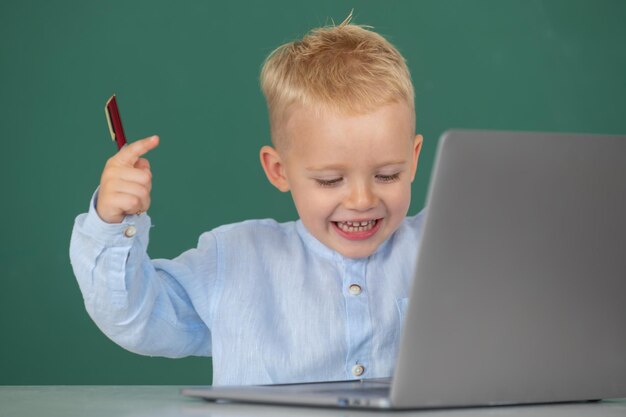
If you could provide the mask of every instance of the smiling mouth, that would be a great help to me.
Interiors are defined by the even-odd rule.
[[[372,230],[376,225],[379,219],[374,219],[367,221],[351,221],[337,222],[333,222],[338,228],[344,232],[349,233],[364,232]]]
[[[383,218],[360,221],[333,221],[331,222],[335,231],[340,236],[351,241],[359,241],[366,240],[377,234],[381,226]]]

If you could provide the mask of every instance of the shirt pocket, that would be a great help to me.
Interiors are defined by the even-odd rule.
[[[399,315],[401,327],[404,323],[408,306],[409,299],[408,297],[406,298],[396,298],[396,307]]]

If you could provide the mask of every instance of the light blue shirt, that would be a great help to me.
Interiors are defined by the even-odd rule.
[[[96,194],[88,212],[77,217],[72,234],[70,257],[89,315],[107,336],[126,349],[141,354],[170,357],[213,356],[213,384],[218,385],[266,384],[387,377],[392,375],[399,344],[399,339],[422,230],[423,214],[406,218],[396,232],[368,258],[348,259],[327,247],[311,235],[300,221],[281,223],[271,220],[253,220],[219,227],[200,236],[197,248],[186,251],[173,260],[149,259],[147,252],[151,221],[148,215],[129,216],[120,224],[109,224],[102,221],[94,210]]]

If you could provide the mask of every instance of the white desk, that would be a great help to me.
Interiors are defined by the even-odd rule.
[[[531,417],[542,416],[559,417],[626,416],[626,399],[596,403],[565,404],[534,406],[515,406],[482,408],[401,412],[384,412],[353,410],[339,410],[296,407],[277,407],[269,406],[209,403],[202,400],[184,397],[178,393],[182,387],[176,386],[0,386],[0,417],[128,417],[224,416],[233,417],[253,416],[258,417],[270,416],[285,417],[302,416],[306,417],[323,416],[367,417],[371,416],[470,417],[486,416],[491,417]]]

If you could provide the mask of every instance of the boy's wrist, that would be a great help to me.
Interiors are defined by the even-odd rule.
[[[122,246],[131,245],[135,237],[148,230],[150,226],[150,220],[147,214],[125,216],[120,223],[108,223],[101,218],[96,210],[98,194],[99,189],[96,189],[90,202],[89,210],[83,222],[83,228],[86,233],[92,236],[97,240],[112,246]]]

